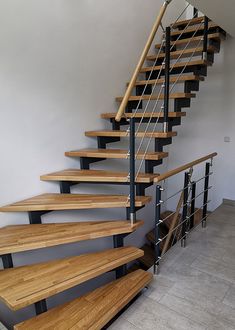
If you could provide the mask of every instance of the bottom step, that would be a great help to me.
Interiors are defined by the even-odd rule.
[[[61,330],[76,329],[96,330],[100,329],[104,326],[136,296],[145,286],[149,284],[153,275],[142,270],[138,270],[131,273],[98,289],[70,302],[52,309],[49,311],[19,324],[14,327],[15,330],[33,330],[38,329],[42,330],[51,329]]]

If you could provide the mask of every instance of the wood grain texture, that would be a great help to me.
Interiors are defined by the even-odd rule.
[[[86,170],[72,169],[64,170],[44,175],[41,176],[41,180],[46,181],[61,181],[84,182],[110,182],[125,183],[129,182],[128,173],[126,172],[117,172],[101,170]],[[143,183],[151,183],[155,177],[159,175],[158,173],[150,174],[141,173],[136,177],[136,182]]]
[[[65,155],[71,157],[89,157],[93,158],[124,159],[128,159],[128,150],[118,149],[79,149],[81,150],[77,150],[66,152]],[[137,159],[153,160],[157,160],[165,158],[169,155],[165,152],[149,152],[145,153],[144,151],[140,151],[136,156]]]
[[[189,27],[183,30],[177,31],[172,32],[171,35],[171,36],[175,37],[189,33],[193,33],[197,31],[200,32],[204,31],[204,24],[201,24],[201,26],[196,25],[191,27]],[[220,27],[216,24],[212,22],[209,22],[208,27],[209,30],[213,28],[217,28]]]
[[[21,201],[5,206],[0,208],[0,212],[19,212],[40,211],[69,210],[90,209],[99,208],[111,208],[128,207],[129,205],[128,196],[124,195],[105,195],[71,194],[52,194],[48,193],[37,196]],[[136,196],[136,206],[139,207],[144,205],[149,202],[152,198],[144,196]]]
[[[46,224],[24,225],[9,226],[0,228],[0,255],[11,253],[15,253],[54,246],[87,240],[91,240],[99,238],[133,232],[138,228],[143,225],[143,221],[138,220],[132,227],[128,220],[113,220],[111,221],[92,221],[76,223],[60,223]]]
[[[26,266],[0,271],[0,299],[5,303],[13,310],[17,310],[54,295],[98,276],[138,258],[143,256],[143,251],[134,247],[123,247],[121,248],[111,249],[100,252],[92,253],[38,264]]]
[[[88,137],[128,137],[130,136],[129,131],[115,130],[99,130],[97,131],[89,131],[85,132],[85,135]],[[146,138],[163,138],[161,139],[173,137],[177,135],[177,132],[165,132],[167,133],[154,131],[152,132],[151,130],[147,132],[140,131],[135,134],[136,137],[141,138],[145,137]]]
[[[179,27],[187,26],[187,25],[189,26],[198,24],[204,21],[205,17],[206,16],[202,16],[200,17],[196,17],[192,19],[178,21],[178,22],[171,24],[171,26],[174,30],[175,29]]]
[[[181,58],[190,57],[191,55],[196,56],[202,55],[203,49],[203,47],[195,47],[193,48],[188,48],[175,51],[173,51],[170,53],[171,59],[178,59],[179,57]],[[151,55],[147,56],[147,60],[151,61],[155,61],[157,58],[160,59],[164,59],[165,57],[165,53],[162,52],[162,53],[155,55]],[[208,52],[211,53],[216,52],[216,53],[220,51],[215,47],[209,45],[208,48]]]
[[[176,42],[172,41],[171,44],[172,45],[183,45],[188,43],[189,42],[193,44],[193,42],[199,42],[201,39],[202,43],[203,41],[201,36],[197,36],[197,37],[181,39],[177,40]],[[208,40],[215,40],[219,41],[225,39],[225,36],[221,33],[211,33],[213,34],[208,34]],[[160,43],[155,46],[155,47],[159,49],[161,47],[161,43]]]
[[[212,63],[205,60],[201,60],[201,59],[199,60],[195,60],[183,62],[172,63],[170,64],[170,68],[181,68],[200,65],[208,66],[212,65]],[[165,67],[161,65],[160,65],[152,67],[152,66],[147,67],[143,67],[141,70],[142,73],[147,72],[154,70],[160,70]],[[178,93],[173,93],[169,95],[173,95],[176,94]],[[171,97],[174,98],[173,96]],[[182,94],[184,94],[183,92]]]
[[[154,95],[148,95],[134,96],[130,96],[129,101],[133,101],[146,100],[146,101],[151,100],[164,100],[164,94],[156,95],[152,94]],[[196,96],[196,94],[194,93],[173,93],[169,95],[170,100],[171,99],[178,99],[191,98],[195,98]],[[116,100],[117,102],[121,102],[122,101],[122,97],[117,97]]]
[[[181,83],[187,81],[204,81],[205,79],[205,78],[201,76],[189,75],[181,75],[180,77],[177,75],[173,75],[175,76],[170,76],[170,83]],[[159,79],[155,80],[156,79],[144,80],[140,80],[136,82],[136,86],[149,85],[159,85],[164,83],[165,81],[164,77]]]
[[[62,330],[80,329],[87,330],[100,330],[142,290],[146,286],[152,281],[152,274],[149,273],[142,270],[137,270],[129,274],[98,289],[70,302],[52,309],[45,313],[19,324],[14,327],[15,330],[53,330],[51,329]]]
[[[163,112],[154,112],[153,114],[150,112],[144,112],[146,113],[140,112],[136,112],[138,113],[126,113],[121,117],[124,118],[134,118],[132,117],[139,118],[151,118],[149,117],[156,118],[163,118],[164,116]],[[186,116],[186,112],[169,112],[169,118],[178,118]],[[114,119],[116,115],[116,113],[102,113],[101,116],[102,119]],[[145,86],[145,81],[142,81],[140,82],[142,85],[142,82]],[[150,81],[149,81],[150,83],[152,82]]]

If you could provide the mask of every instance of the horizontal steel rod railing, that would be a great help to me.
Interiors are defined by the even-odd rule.
[[[184,172],[184,181],[183,188],[174,193],[169,197],[162,199],[162,193],[164,190],[159,184],[156,188],[155,220],[155,239],[154,243],[155,249],[155,255],[154,270],[155,274],[161,259],[172,246],[180,240],[183,248],[185,246],[188,233],[194,228],[198,221],[200,216],[200,222],[204,228],[205,227],[208,214],[207,209],[208,204],[211,202],[208,198],[208,194],[212,187],[209,183],[209,179],[213,172],[209,169],[213,166],[212,159],[217,156],[216,152],[200,158],[194,161],[181,166],[175,169],[165,173],[157,178],[157,182],[161,182],[181,173]],[[175,211],[168,214],[165,217],[161,215],[161,207],[171,199],[180,194],[180,197]],[[194,167],[205,162],[205,172],[202,177],[197,178],[197,180],[192,180]],[[169,232],[162,237],[160,230],[161,226],[165,223],[169,223]],[[204,183],[202,191],[196,193],[198,183],[204,179]],[[200,207],[196,209],[196,202],[200,203]],[[197,222],[195,222],[195,217],[197,214]],[[211,159],[211,163],[207,161]],[[202,196],[202,202],[200,202],[201,198]]]
[[[162,174],[155,178],[155,182],[159,182],[158,183],[177,174],[193,167],[194,166],[204,162],[207,160],[212,159],[218,155],[215,151],[214,153],[212,153],[193,161],[179,167]]]

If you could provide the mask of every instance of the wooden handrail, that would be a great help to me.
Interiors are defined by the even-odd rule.
[[[160,10],[160,12],[153,27],[141,56],[136,68],[134,72],[132,77],[125,94],[121,103],[119,109],[115,118],[115,120],[119,122],[125,112],[126,107],[133,89],[137,80],[138,76],[150,49],[151,46],[154,38],[162,21],[162,19],[165,13],[166,9],[168,5],[172,0],[165,0]]]
[[[183,171],[191,168],[196,165],[201,163],[209,159],[211,159],[217,156],[217,153],[215,152],[208,155],[191,162],[177,168],[167,172],[160,175],[154,179],[154,182],[158,182],[157,183],[162,181],[179,173]]]

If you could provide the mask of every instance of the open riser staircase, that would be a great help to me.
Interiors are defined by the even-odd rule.
[[[131,302],[151,281],[153,275],[145,270],[159,264],[160,254],[185,236],[180,235],[177,239],[170,235],[170,246],[164,247],[164,241],[156,245],[157,240],[168,237],[173,222],[179,223],[181,218],[186,219],[184,203],[175,211],[170,213],[159,209],[160,201],[156,205],[156,219],[159,230],[155,229],[147,234],[148,244],[140,248],[124,246],[124,238],[138,230],[146,219],[137,219],[136,212],[152,200],[152,196],[148,196],[146,189],[154,184],[158,186],[158,198],[161,190],[158,183],[163,181],[162,174],[156,172],[157,166],[162,164],[169,154],[163,148],[170,145],[177,136],[177,126],[181,125],[186,112],[199,89],[200,83],[205,83],[208,67],[213,65],[215,54],[219,53],[221,42],[226,36],[225,31],[205,17],[196,16],[189,20],[179,19],[166,29],[161,43],[155,45],[155,52],[150,55],[149,50],[152,40],[145,50],[143,60],[135,78],[128,82],[126,95],[115,98],[120,107],[118,112],[102,113],[101,118],[110,122],[110,130],[85,131],[86,137],[97,139],[97,148],[91,148],[65,151],[65,156],[80,159],[80,169],[68,169],[42,175],[40,180],[56,182],[60,185],[60,193],[47,193],[1,207],[0,212],[27,212],[29,220],[29,225],[6,226],[0,229],[0,253],[4,268],[0,273],[0,298],[13,312],[34,304],[37,316],[14,326],[15,329],[102,329]],[[14,267],[14,258],[12,254],[88,240],[93,240],[103,237],[113,237],[113,249],[18,267]],[[47,224],[45,216],[43,224],[41,216],[54,211],[95,209],[106,209],[109,208],[126,208],[126,219],[116,219],[71,223],[67,222]],[[107,284],[72,301],[48,310],[46,299],[111,271],[116,273],[116,280]],[[71,194],[71,187],[79,183],[92,183],[110,185],[130,185],[130,195]],[[109,159],[126,160],[126,167],[125,171],[93,170],[91,164]],[[117,143],[126,138],[130,144],[129,150],[108,147],[110,143]],[[153,32],[155,36],[166,8],[170,1],[165,1]],[[200,208],[192,227],[206,217],[205,205],[201,212]],[[184,186],[181,200],[185,199],[186,186]],[[202,160],[213,159],[215,153]],[[166,218],[165,223],[160,224],[160,218]],[[208,183],[204,191],[208,191]]]

